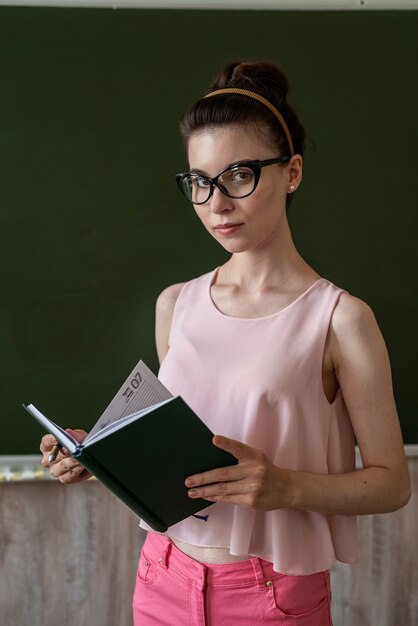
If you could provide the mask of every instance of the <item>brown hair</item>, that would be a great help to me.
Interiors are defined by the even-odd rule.
[[[278,151],[276,155],[285,156],[290,155],[289,145],[283,128],[276,116],[272,113],[266,105],[252,98],[238,94],[227,93],[200,99],[189,108],[182,117],[180,123],[180,131],[186,143],[190,136],[205,129],[233,124],[254,124],[262,134],[265,139]],[[288,127],[294,146],[294,152],[303,156],[305,141],[305,131],[294,111],[287,102],[288,87],[288,81],[285,75],[280,69],[270,62],[235,62],[227,65],[210,87],[206,93],[226,88],[238,88],[254,92],[269,101],[282,115]]]

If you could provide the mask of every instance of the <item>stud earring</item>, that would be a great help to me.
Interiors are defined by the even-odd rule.
[[[290,191],[291,193],[294,192],[295,188],[295,186],[293,185],[290,186]]]

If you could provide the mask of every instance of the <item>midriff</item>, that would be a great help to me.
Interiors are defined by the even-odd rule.
[[[239,562],[249,560],[251,557],[247,555],[245,556],[241,556],[231,555],[227,548],[213,547],[206,547],[198,546],[186,543],[177,539],[171,538],[174,544],[185,554],[198,562],[214,564],[225,564]]]

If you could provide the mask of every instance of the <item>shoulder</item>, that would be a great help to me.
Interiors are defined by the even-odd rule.
[[[331,320],[329,332],[330,345],[334,363],[343,361],[345,357],[358,358],[363,354],[373,352],[382,354],[385,350],[384,342],[374,314],[369,305],[362,300],[343,291],[335,307]]]
[[[180,293],[186,283],[183,282],[174,284],[167,287],[160,293],[157,299],[156,304],[157,313],[166,314],[172,314],[177,300]]]
[[[178,297],[185,283],[177,283],[165,288],[160,294],[157,299],[156,306],[155,329],[155,335],[157,351],[160,363],[162,362],[168,350],[168,346],[174,310]]]
[[[362,300],[343,291],[337,303],[332,316],[331,323],[333,330],[339,334],[361,329],[372,324],[376,324],[375,316],[369,305]]]
[[[166,315],[172,315],[177,300],[181,292],[186,285],[188,289],[206,289],[213,276],[213,270],[202,275],[192,278],[187,281],[171,285],[165,288],[160,294],[157,299],[156,305],[157,309],[157,314],[160,313]]]

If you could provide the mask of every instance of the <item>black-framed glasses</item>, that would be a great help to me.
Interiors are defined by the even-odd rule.
[[[261,173],[261,168],[278,163],[283,164],[290,160],[290,156],[284,156],[263,160],[245,160],[230,165],[214,178],[211,178],[197,171],[193,171],[179,174],[175,176],[178,185],[185,198],[194,204],[198,205],[206,203],[210,199],[213,194],[215,186],[225,195],[232,198],[238,199],[246,197],[254,192],[258,184]]]

